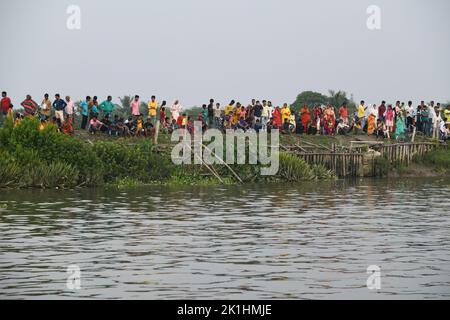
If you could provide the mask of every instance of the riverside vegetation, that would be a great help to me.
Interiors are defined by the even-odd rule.
[[[70,188],[83,186],[92,187],[104,185],[125,186],[132,186],[148,184],[160,184],[205,185],[221,183],[231,184],[238,183],[229,169],[223,165],[213,165],[214,169],[221,178],[221,182],[202,165],[187,165],[179,166],[172,163],[169,151],[160,150],[147,139],[138,139],[132,146],[124,141],[97,141],[89,143],[75,137],[59,133],[55,125],[48,125],[40,131],[39,120],[35,118],[26,118],[14,127],[12,119],[7,119],[0,131],[0,187],[21,188]],[[319,179],[335,179],[334,174],[321,165],[310,165],[293,155],[280,152],[280,164],[278,173],[274,176],[260,176],[260,165],[231,165],[232,170],[237,173],[244,183],[283,182],[294,182]]]

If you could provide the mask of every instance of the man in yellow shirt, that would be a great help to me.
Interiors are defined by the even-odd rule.
[[[366,112],[365,102],[362,100],[360,103],[359,108],[358,106],[357,114],[360,121],[361,129],[363,129],[365,124],[365,110]]]
[[[157,107],[158,109],[158,102],[156,102],[156,97],[152,95],[151,100],[148,104],[148,114],[151,119],[152,124],[155,125],[156,123]]]
[[[227,105],[225,107],[224,111],[226,116],[227,116],[234,110],[234,106],[235,102],[234,100],[230,100],[232,101]]]
[[[281,110],[282,122],[283,124],[285,121],[285,119],[288,119],[288,121],[290,120],[291,112],[290,108],[288,106],[285,102]]]

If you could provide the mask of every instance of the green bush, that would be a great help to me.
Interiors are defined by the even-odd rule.
[[[306,180],[312,180],[316,178],[315,174],[307,162],[294,155],[283,152],[279,154],[280,167],[279,168],[278,175],[285,181],[296,182]]]
[[[47,188],[59,187],[64,188],[71,187],[75,187],[77,183],[79,174],[78,170],[71,165],[59,162],[54,162],[48,165],[44,163],[34,167],[29,167],[27,171],[25,171],[21,184],[24,186]]]
[[[312,165],[311,168],[313,173],[317,179],[334,179],[336,178],[335,173],[331,170],[328,169],[324,166],[320,164],[314,164],[316,165]]]
[[[12,157],[10,153],[4,150],[0,150],[0,187],[3,187],[13,185],[20,180],[20,176],[21,172],[19,164],[15,161],[14,157]]]

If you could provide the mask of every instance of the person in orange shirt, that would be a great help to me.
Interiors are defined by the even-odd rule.
[[[303,131],[306,135],[308,133],[309,125],[310,119],[311,121],[311,116],[309,108],[306,104],[301,108],[300,115],[301,113],[301,122],[303,127]]]
[[[345,101],[340,108],[339,111],[339,116],[343,123],[343,124],[347,124],[349,123],[348,114],[348,109],[347,104]]]

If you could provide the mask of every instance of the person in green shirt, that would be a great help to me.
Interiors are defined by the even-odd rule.
[[[428,134],[429,128],[429,108],[426,106],[424,106],[421,110],[420,115],[422,126],[422,130],[424,134]]]
[[[103,101],[99,106],[101,111],[104,113],[104,117],[107,118],[109,118],[112,112],[115,107],[114,103],[112,103],[112,97],[108,95],[107,100]]]
[[[202,120],[203,124],[206,124],[207,122],[208,116],[208,112],[207,105],[205,104],[203,104],[201,113],[202,115]]]

